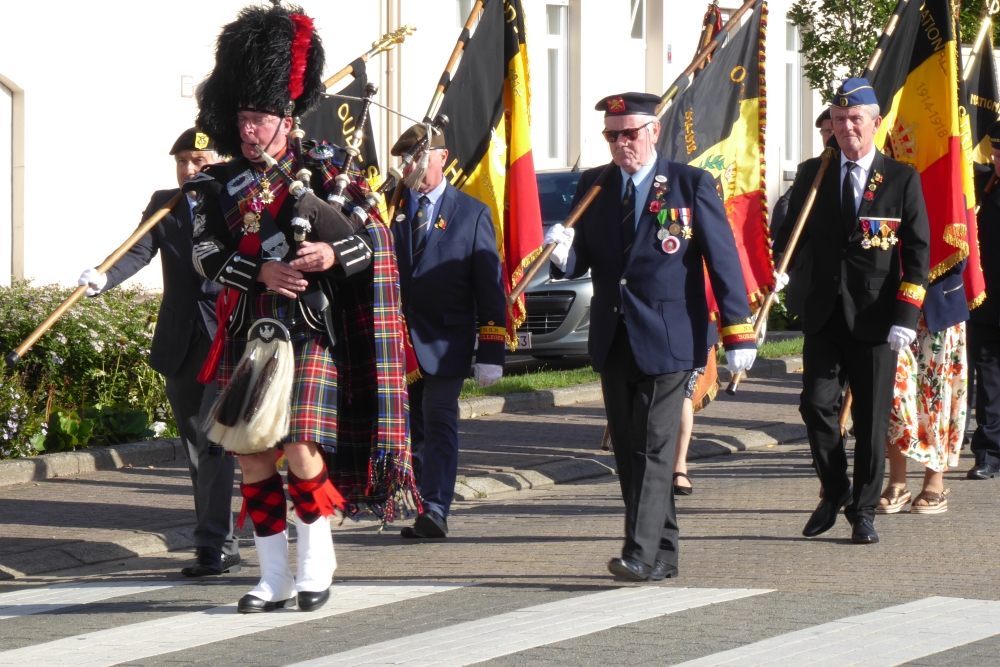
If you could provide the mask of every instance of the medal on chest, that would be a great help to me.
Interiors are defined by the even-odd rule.
[[[270,180],[266,174],[254,174],[254,179],[257,183],[248,195],[241,199],[240,206],[244,213],[243,217],[244,233],[252,234],[260,232],[260,220],[261,214],[265,207],[273,203],[275,199]]]

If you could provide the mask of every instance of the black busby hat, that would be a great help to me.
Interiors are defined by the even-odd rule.
[[[200,132],[195,128],[189,128],[182,133],[173,144],[169,154],[174,155],[184,150],[195,151],[216,151],[215,143],[207,134]]]
[[[595,110],[605,112],[605,116],[643,115],[656,116],[656,108],[662,101],[659,95],[637,92],[628,92],[621,94],[608,96],[600,100],[595,106]]]
[[[415,124],[406,130],[395,143],[390,150],[390,155],[398,157],[403,156],[411,147],[423,139],[426,134],[426,125],[420,124]],[[446,147],[445,138],[443,134],[438,132],[432,132],[430,144],[430,149],[440,149]]]
[[[272,7],[249,6],[242,9],[236,20],[225,26],[217,41],[215,68],[197,91],[199,114],[196,123],[199,129],[215,139],[218,152],[227,155],[239,155],[241,143],[237,126],[237,113],[241,110],[254,110],[282,116],[304,115],[318,103],[324,88],[322,80],[325,58],[322,42],[314,28],[312,19],[305,15],[300,7],[276,5]]]

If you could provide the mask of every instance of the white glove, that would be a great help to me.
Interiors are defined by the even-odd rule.
[[[776,294],[782,291],[789,282],[789,278],[787,273],[779,273],[775,270],[773,275],[775,279],[775,286],[773,292]]]
[[[558,244],[551,254],[550,259],[560,271],[565,271],[568,263],[568,258],[575,234],[574,228],[566,228],[561,224],[555,224],[546,231],[543,244],[547,245],[553,243]]]
[[[726,356],[727,366],[734,376],[751,368],[755,360],[757,353],[757,349],[737,349],[726,351]]]
[[[899,326],[893,325],[890,329],[887,340],[892,350],[897,352],[913,343],[916,338],[916,331]]]
[[[503,367],[499,365],[487,364],[480,364],[478,363],[474,365],[474,376],[479,388],[483,388],[493,385],[501,379],[503,372]]]
[[[85,292],[85,296],[90,297],[98,295],[107,283],[107,278],[106,274],[101,274],[94,268],[88,268],[79,276],[78,285],[81,286],[88,285],[89,287]]]

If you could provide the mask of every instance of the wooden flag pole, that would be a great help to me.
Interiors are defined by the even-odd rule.
[[[699,53],[688,67],[661,97],[661,101],[656,110],[656,119],[660,120],[669,107],[670,101],[690,85],[693,74],[720,44],[720,38],[739,25],[741,17],[753,7],[757,0],[747,0],[730,18],[722,29]],[[564,228],[572,228],[602,190],[605,182],[616,166],[611,161],[602,172],[570,213],[563,224]],[[557,244],[552,242],[543,248],[542,252],[507,297],[507,305],[513,305],[541,269],[548,261]]]
[[[434,93],[425,115],[425,123],[436,117],[444,100],[445,93],[453,80],[462,55],[470,37],[472,31],[482,12],[486,0],[477,0],[472,8]]]
[[[37,341],[44,334],[60,319],[65,312],[84,296],[88,286],[81,285],[68,297],[12,352],[5,357],[5,361],[8,367],[13,368],[23,356]],[[178,192],[146,221],[139,226],[127,240],[101,263],[96,269],[99,274],[104,274],[144,236],[152,230],[181,200],[185,196],[182,192]]]
[[[840,151],[828,145],[822,154],[823,160],[814,179],[808,195],[796,222],[777,271],[781,273],[786,273],[799,239],[813,207],[821,183],[833,159]],[[878,65],[887,42],[894,31],[899,19],[899,14],[906,6],[908,0],[900,0],[866,68],[866,73],[873,72]],[[755,337],[766,325],[768,314],[776,299],[776,293],[772,291],[767,296],[758,313],[754,327]],[[726,394],[735,395],[743,375],[742,371],[733,376],[726,389]]]

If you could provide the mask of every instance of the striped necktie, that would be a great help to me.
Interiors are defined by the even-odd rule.
[[[635,237],[635,210],[636,206],[635,197],[635,188],[633,180],[630,177],[627,182],[624,195],[621,206],[621,220],[620,229],[623,252],[623,257],[627,259]]]
[[[419,204],[417,212],[411,222],[412,228],[411,238],[412,252],[413,259],[416,260],[424,249],[427,236],[427,232],[431,221],[432,206],[428,197],[425,195],[418,200]]]

